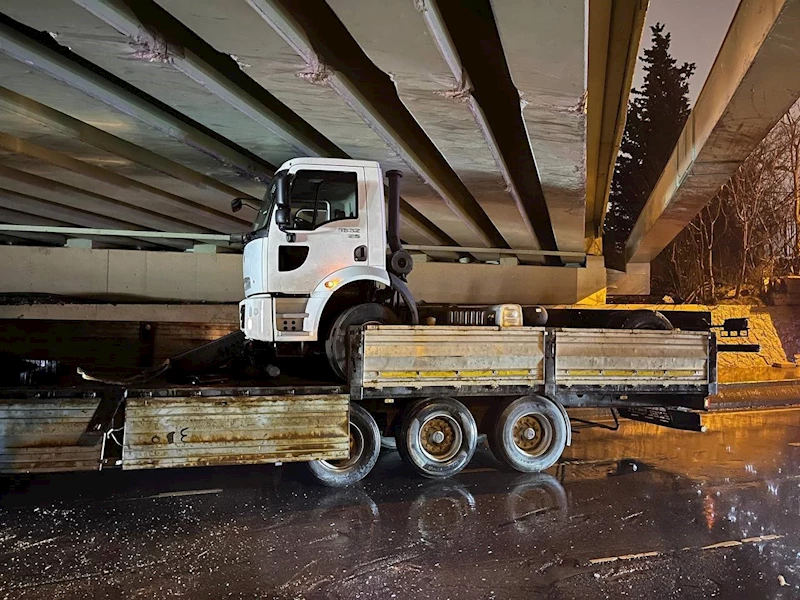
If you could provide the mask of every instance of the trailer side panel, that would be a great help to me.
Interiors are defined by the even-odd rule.
[[[319,459],[340,459],[349,457],[348,395],[340,394],[303,395],[184,397],[136,397],[127,399],[122,469],[133,469],[304,461]]]
[[[81,396],[60,396],[45,398],[28,397],[21,393],[18,398],[0,399],[0,473],[29,472],[83,471],[99,469],[101,464],[102,436],[87,438],[86,432],[100,403],[100,398]]]
[[[561,330],[556,333],[555,356],[555,383],[561,386],[586,385],[602,386],[613,385],[660,386],[703,385],[709,381],[709,332],[587,329],[583,330]]]

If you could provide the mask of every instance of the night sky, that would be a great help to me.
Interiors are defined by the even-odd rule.
[[[666,30],[672,33],[672,54],[679,63],[688,62],[695,62],[697,67],[694,75],[690,81],[690,98],[693,103],[699,93],[711,67],[739,3],[739,0],[650,0],[642,43],[647,46],[650,42],[650,26],[660,21],[666,25]],[[639,60],[633,86],[640,86],[642,79],[642,64]]]

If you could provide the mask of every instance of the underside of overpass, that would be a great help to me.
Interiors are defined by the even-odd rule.
[[[191,0],[5,0],[0,9],[0,222],[9,224],[204,233],[238,233],[249,229],[248,214],[231,214],[229,200],[240,195],[259,199],[278,165],[298,155],[379,160],[383,168],[404,171],[400,235],[408,244],[584,253],[591,248],[601,226],[647,2],[599,0],[590,3],[552,0],[455,3],[426,0],[355,2],[344,0],[248,0],[196,2]],[[192,247],[192,240],[119,237],[96,238],[97,247],[179,250]],[[63,245],[66,236],[58,233],[5,232],[2,239],[12,244]],[[562,264],[558,258],[528,254],[518,256],[521,261]]]
[[[627,242],[626,257],[630,263],[649,263],[681,232],[708,203],[776,124],[800,98],[800,72],[796,67],[800,58],[800,0],[741,0],[735,15],[712,68],[667,164],[648,200]]]

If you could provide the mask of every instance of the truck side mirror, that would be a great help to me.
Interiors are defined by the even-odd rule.
[[[285,172],[275,177],[275,202],[278,207],[288,206],[289,202],[288,187],[288,182]]]
[[[291,215],[289,206],[285,205],[277,205],[275,212],[275,221],[281,231],[285,230],[290,223],[290,219]]]
[[[243,200],[244,199],[236,197],[238,198],[233,198],[231,201],[231,210],[235,213],[241,210],[243,206]]]

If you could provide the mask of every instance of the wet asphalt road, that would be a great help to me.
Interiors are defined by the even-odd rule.
[[[410,474],[395,453],[384,454],[372,475],[358,488],[335,490],[314,485],[300,465],[54,475],[4,481],[0,512],[0,598],[310,598],[483,598],[664,597],[779,598],[800,597],[800,408],[709,415],[705,434],[674,431],[625,420],[619,433],[587,429],[577,434],[562,463],[545,475],[529,476],[500,471],[488,451],[480,450],[469,469],[451,481],[424,481]]]

